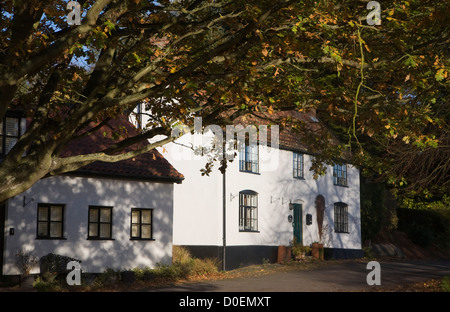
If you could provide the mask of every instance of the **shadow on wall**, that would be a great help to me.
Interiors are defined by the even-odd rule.
[[[319,234],[327,231],[327,237],[323,237],[324,240],[329,240],[329,247],[336,248],[361,249],[361,233],[360,204],[359,192],[352,185],[359,185],[359,181],[353,179],[359,179],[359,174],[353,175],[349,175],[349,187],[342,187],[334,185],[329,173],[326,175],[315,180],[308,176],[303,180],[295,180],[293,184],[292,178],[286,178],[281,175],[277,177],[276,182],[272,184],[272,189],[267,193],[276,194],[285,198],[285,202],[298,202],[302,204],[303,215],[302,226],[303,242],[307,245],[315,241],[320,241]],[[349,233],[334,233],[334,203],[343,202],[349,205],[348,221]],[[312,214],[314,222],[310,225],[306,225],[306,214]],[[274,234],[281,228],[279,224],[274,224],[271,230]],[[286,203],[286,217],[280,222],[284,222],[290,213]]]
[[[82,270],[86,272],[102,272],[105,268],[126,269],[141,266],[153,267],[158,263],[171,263],[172,252],[173,192],[173,184],[112,179],[88,178],[62,176],[48,178],[38,182],[29,190],[9,200],[7,221],[6,228],[15,228],[15,234],[6,236],[6,249],[4,263],[4,274],[16,274],[15,257],[17,250],[24,249],[31,252],[40,258],[51,252],[81,260]],[[63,239],[37,239],[37,207],[39,203],[65,204]],[[89,205],[98,206],[112,206],[112,239],[106,240],[89,240],[87,231],[88,225],[88,209]],[[153,209],[152,231],[153,240],[130,240],[131,208],[144,208]]]

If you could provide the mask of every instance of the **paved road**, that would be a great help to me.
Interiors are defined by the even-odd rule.
[[[424,281],[445,276],[450,276],[450,260],[429,261],[411,260],[380,262],[381,274],[381,286],[368,286],[366,279],[371,270],[366,269],[367,263],[351,262],[321,267],[316,269],[273,273],[261,276],[248,278],[237,278],[233,279],[182,284],[178,286],[145,290],[152,292],[341,292],[348,291],[369,290],[373,287],[395,286],[408,283]]]

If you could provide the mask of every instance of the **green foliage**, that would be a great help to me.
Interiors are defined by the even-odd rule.
[[[163,1],[153,8],[149,1],[114,1],[104,6],[98,1],[84,2],[83,10],[89,18],[78,27],[67,26],[64,1],[36,2],[7,0],[4,4],[1,19],[0,94],[1,120],[6,110],[24,110],[34,127],[19,140],[17,149],[11,151],[0,165],[0,202],[18,194],[46,175],[63,173],[108,156],[119,159],[120,150],[101,150],[90,158],[84,156],[60,158],[62,151],[89,121],[98,123],[130,111],[141,102],[153,117],[144,127],[140,139],[150,139],[157,135],[170,136],[171,129],[167,125],[181,122],[191,126],[195,116],[203,116],[204,125],[229,123],[239,116],[260,114],[285,127],[291,114],[277,114],[283,111],[316,112],[324,131],[306,121],[299,121],[292,128],[310,152],[318,155],[313,167],[316,177],[324,172],[321,164],[344,158],[377,175],[401,192],[429,192],[437,197],[449,193],[449,121],[450,61],[447,44],[450,25],[447,1],[409,1],[397,0],[383,1],[381,26],[368,26],[364,18],[369,12],[364,1],[337,0],[321,1]],[[137,138],[121,138],[123,150]],[[116,139],[118,129],[110,129]]]
[[[374,239],[377,234],[384,228],[389,227],[388,209],[386,203],[387,190],[385,185],[381,183],[367,182],[366,179],[361,179],[360,191],[361,205],[361,222],[362,240],[365,241]]]
[[[396,210],[399,220],[398,225],[398,229],[408,234],[412,241],[422,246],[426,247],[434,245],[447,250],[450,250],[450,214],[448,210],[422,210],[401,208]]]
[[[442,291],[446,292],[450,292],[450,276],[445,276],[442,280],[440,287],[441,287]]]
[[[42,274],[36,278],[35,283],[34,281],[33,287],[39,292],[47,292],[64,291],[65,287],[66,286],[67,286],[64,279],[64,283],[60,278],[57,278],[57,274],[47,273],[46,274]]]
[[[203,259],[193,258],[187,249],[178,246],[173,248],[173,264],[170,265],[158,263],[155,268],[141,267],[132,269],[135,275],[135,280],[142,283],[153,282],[173,282],[186,279],[203,277],[212,275],[218,272],[218,262],[214,259]],[[123,270],[108,268],[99,274],[91,274],[83,273],[81,279],[82,286],[68,286],[66,280],[66,276],[60,274],[48,272],[40,275],[33,286],[39,291],[61,291],[94,290],[109,289],[121,286]]]
[[[437,198],[428,192],[424,192],[419,195],[413,192],[412,192],[405,195],[400,198],[400,203],[399,204],[401,208],[413,209],[422,210],[448,210],[450,214],[450,197],[447,193]]]
[[[40,264],[41,273],[47,273],[47,272],[59,274],[57,273],[63,273],[67,271],[67,263],[71,261],[74,261],[81,262],[80,260],[73,258],[61,255],[50,253],[40,258],[39,262]]]
[[[116,284],[120,281],[121,277],[121,271],[110,268],[106,268],[100,275],[95,278],[94,284],[98,287],[100,287],[104,285],[112,285]]]
[[[292,248],[292,252],[294,256],[298,256],[303,254],[307,254],[312,251],[310,246],[305,246],[301,243],[294,241]]]

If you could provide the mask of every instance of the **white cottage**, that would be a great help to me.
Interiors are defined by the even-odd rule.
[[[19,274],[16,264],[16,253],[21,249],[32,253],[39,258],[51,253],[81,260],[81,269],[85,272],[100,273],[107,268],[120,269],[130,269],[136,267],[154,267],[157,263],[170,264],[172,259],[173,223],[173,193],[174,183],[181,183],[183,177],[158,151],[154,150],[135,158],[115,163],[96,162],[70,174],[42,179],[25,192],[10,199],[0,206],[0,233],[5,233],[1,238],[0,266],[4,275],[12,275]],[[105,131],[109,133],[110,129],[105,126],[94,135],[83,137],[76,141],[64,152],[66,156],[98,151],[115,141],[109,136],[103,136]],[[114,129],[118,126],[127,128],[128,133],[133,133],[133,127],[129,122],[116,120],[109,123]],[[35,266],[30,273],[39,273],[39,266]]]
[[[289,246],[295,239],[307,246],[317,241],[324,241],[328,257],[339,258],[351,258],[362,257],[361,242],[360,198],[360,181],[359,170],[349,164],[342,163],[328,166],[326,175],[314,180],[313,173],[309,170],[313,156],[302,147],[300,138],[288,131],[280,131],[278,147],[260,145],[252,146],[246,145],[244,150],[237,152],[234,161],[228,163],[225,171],[217,171],[218,161],[209,176],[201,174],[207,162],[207,155],[200,156],[194,150],[198,142],[208,145],[214,136],[212,132],[194,135],[188,134],[165,146],[164,155],[185,176],[185,180],[174,188],[174,244],[188,248],[195,257],[216,257],[225,263],[224,268],[230,269],[245,265],[277,260],[278,246]],[[300,116],[296,112],[298,118],[311,118],[311,122],[317,122],[314,116],[304,115]]]

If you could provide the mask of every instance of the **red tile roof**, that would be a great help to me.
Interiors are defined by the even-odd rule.
[[[162,180],[180,183],[185,177],[179,172],[155,149],[135,157],[113,163],[109,162],[96,161],[75,171],[76,174],[103,176],[107,176],[148,180]],[[138,130],[124,117],[110,121],[92,134],[75,139],[70,142],[65,150],[61,153],[61,157],[66,157],[99,152],[124,139],[138,134]],[[129,151],[150,144],[146,141],[133,145],[124,151]],[[92,121],[87,129],[91,129],[97,125]],[[119,133],[121,138],[113,137],[113,132]]]
[[[271,113],[260,113],[248,114],[239,117],[233,122],[236,124],[240,124],[244,126],[251,125],[268,125],[270,124],[279,125],[282,120],[284,125],[279,127],[279,147],[282,149],[293,150],[313,153],[318,151],[312,151],[310,146],[304,143],[304,133],[293,127],[299,122],[303,122],[306,128],[302,131],[318,132],[327,131],[318,120],[314,110],[310,110],[309,112],[301,112],[290,110],[288,111],[279,111]],[[271,137],[270,126],[267,129],[267,144],[270,145]],[[332,143],[337,143],[334,139]]]

